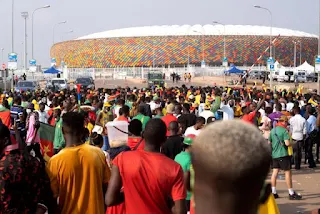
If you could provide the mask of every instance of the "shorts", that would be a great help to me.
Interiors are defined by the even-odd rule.
[[[286,171],[291,170],[291,158],[290,156],[286,156],[284,157],[272,159],[272,169],[280,169]]]

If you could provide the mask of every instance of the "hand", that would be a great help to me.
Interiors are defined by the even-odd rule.
[[[19,130],[18,129],[17,125],[16,120],[14,120],[14,124],[12,125],[12,129],[15,131]]]

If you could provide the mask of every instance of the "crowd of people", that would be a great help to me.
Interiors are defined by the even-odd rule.
[[[175,213],[184,214],[188,213],[263,214],[279,213],[275,198],[279,198],[276,186],[279,170],[284,171],[288,192],[288,200],[299,200],[303,197],[293,189],[292,178],[292,166],[299,171],[303,162],[310,168],[315,168],[319,160],[320,97],[314,92],[290,91],[286,90],[272,91],[270,89],[218,87],[187,87],[162,88],[158,87],[146,88],[126,88],[83,90],[79,94],[76,90],[1,92],[0,104],[0,213],[89,213],[98,214]],[[44,158],[38,131],[42,123],[54,126],[53,155],[47,162]],[[121,122],[128,125],[128,132],[113,126],[127,136],[127,140],[109,140],[107,124]],[[265,182],[271,166],[271,183]]]

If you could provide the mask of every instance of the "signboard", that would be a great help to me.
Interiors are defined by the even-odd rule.
[[[17,59],[17,54],[15,53],[10,53],[8,56],[8,69],[12,70],[16,70],[18,68]]]
[[[203,59],[201,62],[201,68],[205,68],[205,61]]]
[[[320,71],[320,55],[318,55],[317,57],[316,55],[315,62],[315,71],[318,72]]]
[[[270,71],[274,71],[275,69],[274,63],[275,63],[274,59],[271,57],[269,57],[267,61],[267,69]]]
[[[36,60],[35,59],[31,59],[30,61],[29,59],[29,65],[32,66],[36,66]]]
[[[228,66],[228,61],[226,57],[224,57],[223,60],[223,66],[226,67]]]
[[[51,58],[51,67],[55,67],[56,65],[56,58]]]

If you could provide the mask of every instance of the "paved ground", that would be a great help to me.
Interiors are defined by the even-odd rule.
[[[193,78],[191,83],[186,83],[183,81],[179,81],[178,83],[174,83],[171,81],[166,81],[168,87],[175,86],[182,86],[180,85],[185,84],[188,86],[192,85],[195,86],[202,86],[227,85],[227,82],[231,80],[230,76],[224,80],[224,78],[222,77],[195,77],[197,78]],[[146,82],[140,79],[115,80],[109,79],[96,79],[95,84],[96,84],[96,88],[113,88],[119,86],[126,87],[124,86],[137,87],[141,88],[147,86]],[[294,83],[286,83],[274,82],[272,86],[276,86],[277,89],[284,88],[288,89],[289,88],[293,89],[294,87]],[[307,82],[309,83],[301,83],[301,85],[303,85],[305,91],[315,89],[317,89],[317,83],[311,83]],[[248,85],[253,85],[254,80],[248,80]],[[258,86],[261,87],[262,82],[261,81],[257,81]],[[264,83],[268,86],[269,86],[269,82]]]
[[[288,200],[288,192],[284,178],[284,174],[281,174],[281,178],[277,181],[277,191],[280,197],[280,198],[276,200],[280,210],[280,213],[288,214],[299,213],[310,213],[309,211],[320,208],[320,165],[315,169],[309,169],[305,164],[300,171],[293,170],[293,175],[292,177],[294,190],[302,194],[303,200],[298,201],[294,201]]]

